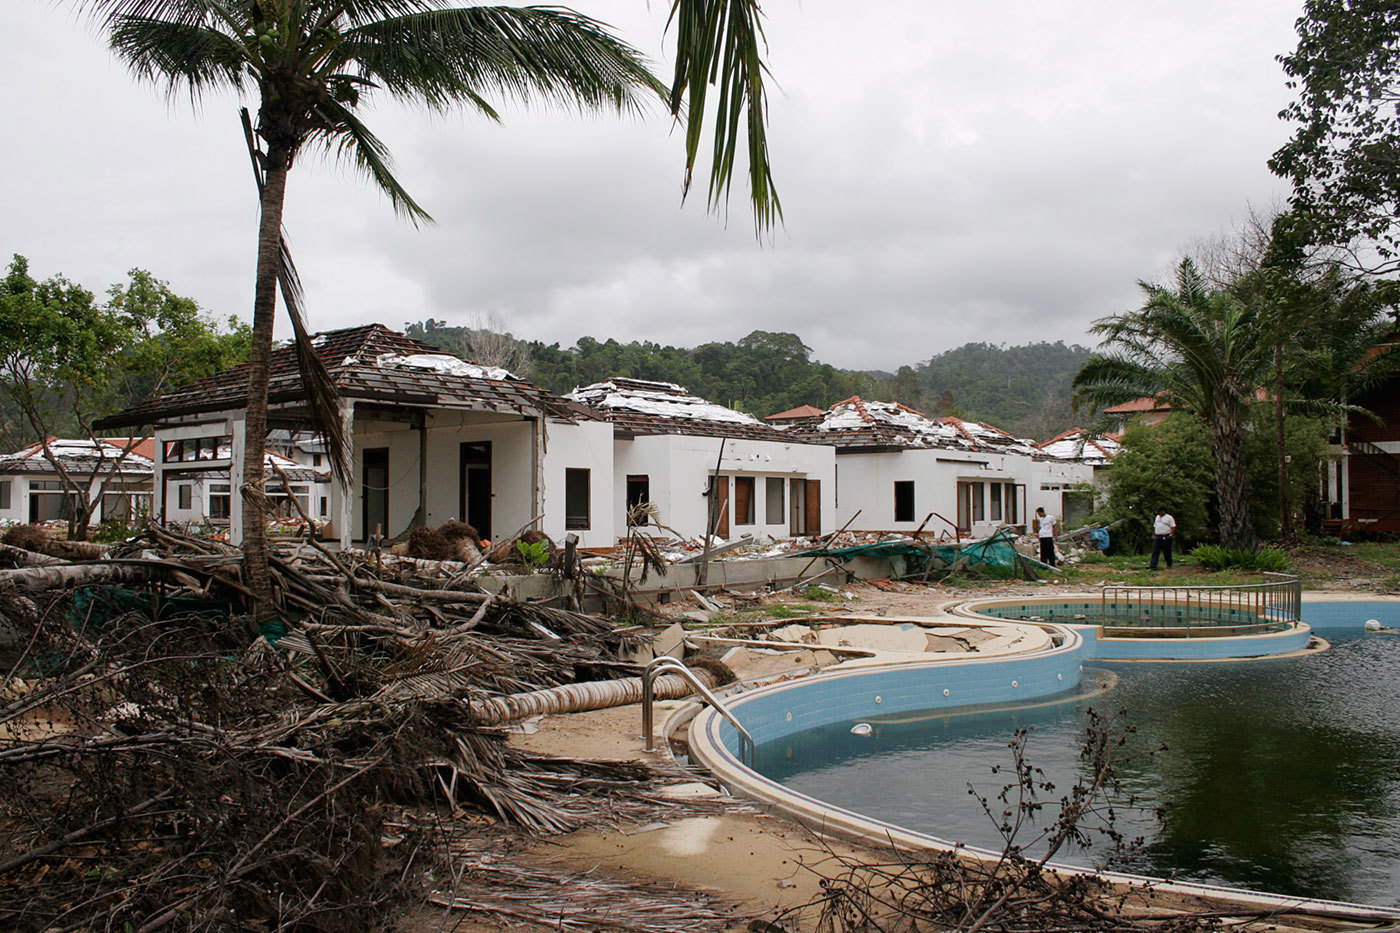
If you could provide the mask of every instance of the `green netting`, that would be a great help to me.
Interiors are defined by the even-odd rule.
[[[902,558],[910,572],[922,573],[931,570],[951,569],[961,563],[967,569],[974,571],[985,566],[1013,569],[1029,565],[1051,569],[1038,561],[1019,554],[1014,547],[1014,536],[1004,530],[999,530],[987,538],[967,544],[928,544],[905,541],[882,542],[830,550],[813,549],[793,556],[799,557],[823,555],[845,560],[853,557]]]

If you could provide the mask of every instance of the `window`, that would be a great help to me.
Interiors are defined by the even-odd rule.
[[[911,481],[895,481],[894,486],[894,522],[915,522],[915,483]]]
[[[1018,486],[1013,483],[1005,483],[1005,502],[1006,500],[1005,517],[1007,523],[1016,524],[1019,522],[1018,502],[1017,493]]]
[[[231,435],[218,435],[199,438],[194,438],[164,442],[164,461],[169,462],[185,462],[201,460],[213,460],[229,456],[229,451],[220,448],[231,448]]]
[[[129,495],[121,493],[114,494],[103,494],[101,501],[101,520],[105,522],[116,520],[128,521],[133,516],[132,499]]]
[[[992,483],[989,487],[989,505],[990,519],[994,521],[1001,521],[1003,512],[1003,494],[1004,484],[996,483]]]
[[[186,510],[192,508],[192,485],[188,484],[182,484],[177,487],[177,508]]]
[[[755,491],[756,485],[754,476],[741,476],[734,479],[734,524],[739,525],[754,525],[756,512]]]
[[[0,481],[0,509],[10,509],[12,505],[11,497],[12,481],[8,480]]]
[[[319,500],[319,516],[323,518],[328,517],[328,497],[322,496]]]
[[[315,467],[320,467],[322,464],[322,455],[319,453],[313,453],[312,458],[312,465]]]
[[[62,481],[30,481],[29,486],[29,507],[31,523],[67,520],[70,513],[70,495],[64,491]]]
[[[644,512],[637,513],[634,517],[633,510],[640,506],[650,504],[649,475],[627,475],[626,480],[626,503],[629,524],[640,526],[649,525],[649,516]]]
[[[766,524],[775,525],[780,525],[785,523],[786,510],[785,505],[785,483],[782,477],[768,477],[765,482],[766,487],[765,514]]]
[[[988,484],[981,482],[975,482],[971,484],[972,510],[972,517],[974,522],[985,521],[985,500],[984,487]]]
[[[209,518],[217,520],[228,520],[231,516],[231,484],[214,484],[210,486],[209,501]]]
[[[590,471],[586,469],[565,469],[565,530],[586,530],[590,528]]]

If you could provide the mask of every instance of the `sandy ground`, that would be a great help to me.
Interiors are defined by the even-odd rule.
[[[733,908],[733,929],[779,929],[761,924],[783,913],[781,929],[794,932],[814,929],[814,911],[795,918],[783,912],[818,898],[821,878],[835,874],[834,856],[859,857],[869,861],[889,861],[890,852],[839,843],[821,844],[806,829],[735,800],[732,813],[683,815],[650,825],[590,829],[527,844],[519,857],[566,866],[591,876],[665,884],[683,890],[707,892]],[[672,766],[669,750],[645,752],[639,706],[546,717],[528,725],[511,739],[522,747],[554,755],[653,761],[664,767]],[[891,617],[937,615],[944,604],[964,598],[1085,591],[1089,586],[1007,584],[1002,587],[981,587],[966,590],[898,584],[862,585],[842,588],[851,596],[816,607],[821,616],[870,615]],[[424,907],[406,917],[398,928],[405,933],[431,930],[486,931],[546,928]],[[699,782],[682,787],[681,792],[713,796],[717,791]],[[793,657],[791,664],[810,667],[821,648]],[[658,703],[658,733],[667,713],[682,703]],[[793,595],[765,599],[765,604],[806,602]],[[830,664],[830,656],[815,659]]]

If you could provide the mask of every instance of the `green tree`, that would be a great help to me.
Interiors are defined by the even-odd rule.
[[[1280,58],[1299,96],[1280,116],[1298,125],[1292,137],[1270,160],[1271,169],[1294,184],[1293,205],[1311,223],[1311,237],[1324,244],[1346,244],[1362,236],[1376,243],[1382,261],[1370,271],[1393,271],[1400,266],[1400,224],[1400,107],[1400,7],[1389,0],[1308,0],[1296,25],[1299,41],[1294,53]]]
[[[1150,539],[1153,518],[1158,507],[1165,506],[1177,521],[1179,536],[1185,541],[1199,540],[1208,534],[1210,526],[1208,505],[1213,494],[1214,474],[1209,436],[1203,423],[1188,415],[1172,415],[1158,425],[1130,427],[1123,437],[1121,450],[1108,470],[1106,502],[1099,517],[1107,522],[1123,520],[1114,533],[1115,540],[1132,551],[1140,551]]]
[[[134,333],[134,341],[117,362],[122,376],[121,399],[116,408],[126,408],[247,361],[251,342],[251,327],[231,315],[222,327],[216,320],[202,311],[196,300],[176,294],[167,283],[140,269],[131,269],[126,283],[113,285],[108,291],[107,309],[123,315]]]
[[[1075,377],[1076,401],[1104,407],[1146,396],[1163,396],[1175,409],[1192,413],[1209,428],[1214,459],[1220,543],[1227,547],[1254,550],[1256,543],[1244,471],[1245,410],[1268,377],[1274,347],[1265,325],[1263,303],[1209,288],[1188,258],[1177,267],[1174,289],[1140,282],[1147,299],[1139,310],[1097,320],[1090,332],[1103,337],[1107,351],[1090,357]]]
[[[537,100],[593,111],[638,109],[647,96],[667,93],[635,51],[590,18],[562,8],[449,7],[444,0],[75,0],[107,29],[113,50],[140,77],[164,85],[170,94],[255,88],[258,105],[255,166],[261,200],[246,416],[247,448],[240,484],[261,489],[276,287],[294,303],[298,289],[281,234],[288,173],[307,144],[346,158],[386,194],[397,211],[416,222],[431,219],[394,176],[386,147],[359,118],[360,105],[376,90],[438,110],[464,105],[491,119],[500,118],[488,94],[526,102]],[[710,195],[712,205],[723,194],[732,171],[740,115],[747,111],[746,132],[756,221],[762,226],[778,216],[763,133],[761,34],[756,0],[676,0],[672,12],[678,42],[675,80],[668,96],[674,113],[688,97],[687,180],[698,149],[707,86],[719,82],[720,97]],[[243,498],[245,569],[262,618],[273,616],[263,506],[258,496]],[[334,393],[293,312],[300,360],[323,434],[335,434]],[[342,443],[332,444],[332,461],[343,482],[350,472]]]
[[[70,537],[83,539],[102,494],[136,443],[135,438],[118,443],[88,471],[74,471],[49,446],[54,436],[87,438],[95,450],[106,453],[93,426],[96,418],[241,361],[246,353],[247,327],[225,334],[201,313],[195,301],[176,295],[167,284],[142,270],[132,270],[128,283],[111,288],[107,303],[98,304],[92,292],[57,275],[40,283],[30,275],[27,260],[16,254],[0,287],[0,393],[53,467],[74,506],[70,511]]]

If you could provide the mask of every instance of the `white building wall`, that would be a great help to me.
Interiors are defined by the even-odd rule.
[[[821,533],[836,531],[835,448],[817,445],[725,438],[720,460],[721,438],[686,435],[661,435],[616,441],[614,457],[614,514],[618,533],[626,533],[626,480],[629,475],[648,475],[651,500],[660,511],[660,521],[688,538],[704,534],[708,513],[707,488],[718,461],[719,474],[730,477],[730,539],[748,534],[772,538],[789,538],[790,481],[795,478],[821,482]],[[754,477],[754,524],[735,523],[733,479],[740,476]],[[767,523],[767,482],[769,476],[784,479],[783,521]]]
[[[1027,492],[1031,511],[1043,506],[1049,514],[1063,521],[1064,513],[1064,496],[1066,492],[1076,492],[1078,487],[1095,482],[1095,472],[1093,466],[1085,462],[1054,460],[1032,460],[1031,477]]]
[[[28,499],[28,476],[21,474],[0,476],[0,482],[8,482],[10,486],[9,499],[9,507],[0,509],[0,522],[7,524],[20,524],[27,523],[29,514]]]
[[[543,530],[561,547],[568,533],[578,534],[580,547],[609,547],[616,544],[617,534],[615,501],[625,502],[625,476],[619,501],[614,472],[614,450],[613,427],[609,422],[581,421],[575,424],[546,422],[543,480]],[[589,527],[585,529],[567,529],[566,524],[566,472],[570,469],[589,469]]]
[[[838,526],[854,518],[850,530],[913,532],[932,513],[923,531],[936,537],[945,532],[952,535],[958,518],[958,482],[1025,484],[1029,478],[1031,458],[1021,455],[938,449],[913,449],[896,451],[840,454],[837,458],[839,482]],[[895,521],[895,482],[910,481],[914,483],[913,521]],[[971,523],[972,536],[985,536],[1009,520],[1004,512],[1001,519],[992,519],[985,484],[983,488],[983,520]],[[1024,524],[1023,502],[1018,498],[1017,524]]]
[[[492,506],[490,531],[494,538],[510,534],[525,525],[535,514],[534,436],[536,422],[516,417],[436,410],[427,415],[427,524],[434,527],[461,516],[460,444],[484,441],[491,442]],[[389,477],[388,537],[395,537],[406,531],[419,506],[420,450],[419,431],[406,423],[357,418],[354,424],[353,465],[355,477],[351,492],[352,536],[355,541],[364,541],[362,494],[363,453],[366,449],[387,448]]]

